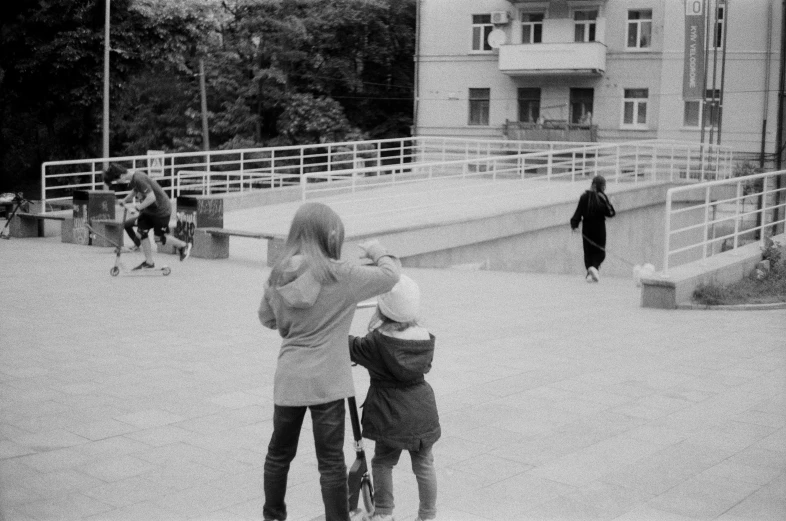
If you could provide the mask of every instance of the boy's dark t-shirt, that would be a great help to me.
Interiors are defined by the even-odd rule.
[[[169,219],[171,215],[171,204],[169,199],[163,190],[157,182],[149,178],[146,174],[139,172],[134,172],[129,183],[131,188],[144,197],[152,191],[155,196],[156,202],[142,210],[141,213]]]

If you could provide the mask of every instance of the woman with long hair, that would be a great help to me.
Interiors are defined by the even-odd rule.
[[[606,183],[604,176],[597,175],[592,180],[590,189],[586,191],[581,195],[575,212],[570,221],[571,229],[576,232],[580,222],[582,223],[582,230],[584,258],[584,264],[587,271],[585,278],[589,282],[599,282],[599,268],[605,259],[606,233],[605,219],[616,216],[616,211],[605,193]]]
[[[265,501],[262,514],[265,520],[284,520],[287,516],[285,497],[289,467],[296,454],[301,427],[307,408],[310,412],[326,521],[349,521],[347,474],[343,450],[344,440],[345,398],[355,395],[347,339],[357,303],[390,290],[400,278],[400,263],[375,241],[363,242],[360,247],[365,257],[374,262],[372,267],[340,260],[344,237],[343,222],[333,210],[321,203],[306,203],[300,207],[293,218],[284,250],[273,268],[264,288],[264,294],[258,312],[261,323],[268,328],[277,329],[282,339],[274,380],[274,405],[273,430],[264,466],[264,483]]]

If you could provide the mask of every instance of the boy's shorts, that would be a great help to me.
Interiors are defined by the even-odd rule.
[[[138,216],[137,223],[137,228],[139,233],[141,234],[152,229],[155,236],[162,237],[169,233],[169,218],[152,215],[144,213],[142,213]]]

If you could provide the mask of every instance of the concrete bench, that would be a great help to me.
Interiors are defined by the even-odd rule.
[[[48,220],[59,221],[65,221],[67,217],[60,215],[23,213],[17,212],[11,220],[9,227],[9,236],[17,238],[32,237],[42,237],[45,235],[44,230],[44,221]]]
[[[206,227],[204,228],[196,228],[194,232],[194,240],[191,255],[197,258],[219,259],[228,258],[229,254],[229,238],[233,236],[237,237],[268,240],[267,257],[268,266],[273,264],[286,241],[286,236],[262,232],[255,232],[215,227]]]

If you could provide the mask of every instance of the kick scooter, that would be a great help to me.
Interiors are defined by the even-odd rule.
[[[367,464],[355,397],[347,397],[352,426],[356,458],[349,471],[348,475],[349,509],[353,519],[358,520],[363,519],[369,521],[374,512],[374,499],[373,486]],[[362,499],[362,506],[358,506]],[[361,516],[364,512],[365,516]]]
[[[118,242],[94,230],[89,223],[86,226],[92,235],[98,236],[104,239],[115,247],[115,264],[110,270],[110,275],[114,277],[122,273],[125,275],[134,276],[159,275],[167,276],[171,273],[171,269],[167,266],[157,268],[136,270],[126,268],[121,259],[121,254],[125,249],[123,245],[124,239],[122,231]],[[126,221],[128,211],[125,207],[124,209],[122,223]]]
[[[372,481],[368,469],[362,437],[355,396],[347,397],[347,403],[349,408],[356,454],[356,458],[349,471],[347,481],[349,497],[349,509],[351,521],[370,521],[374,511],[374,497]],[[310,521],[324,521],[325,517],[321,515]]]

